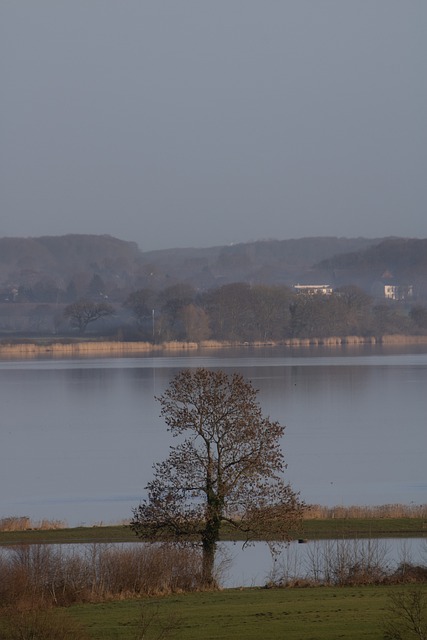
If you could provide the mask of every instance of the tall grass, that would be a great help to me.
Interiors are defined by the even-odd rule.
[[[32,358],[40,356],[86,356],[120,355],[134,353],[146,353],[168,351],[184,351],[213,348],[217,349],[242,346],[260,346],[271,345],[293,347],[333,346],[340,347],[345,345],[368,344],[425,344],[427,340],[427,335],[384,335],[379,338],[360,336],[334,336],[322,338],[291,338],[273,342],[258,342],[246,343],[226,341],[206,340],[199,343],[195,342],[172,341],[155,344],[148,342],[136,341],[108,340],[102,339],[98,340],[69,339],[53,341],[39,341],[23,340],[19,342],[14,340],[0,341],[0,356],[10,358],[14,357],[27,358]]]
[[[394,504],[389,504],[373,506],[354,505],[350,506],[336,506],[330,507],[319,505],[310,505],[303,515],[303,519],[364,519],[409,518],[425,518],[427,521],[427,504],[419,504],[421,505],[412,504],[408,505],[398,503]]]
[[[92,356],[115,355],[120,355],[134,353],[146,353],[166,351],[186,351],[198,349],[198,344],[193,342],[182,342],[174,341],[155,344],[146,342],[98,341],[82,341],[64,342],[58,342],[47,344],[40,344],[33,342],[12,343],[0,342],[0,356],[30,358],[42,355],[57,356],[79,356],[88,355]]]
[[[0,519],[0,531],[11,532],[33,530],[53,530],[64,529],[67,525],[64,521],[56,520],[43,519],[39,521],[32,521],[28,516],[8,516]]]

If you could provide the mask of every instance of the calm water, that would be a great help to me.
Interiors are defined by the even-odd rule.
[[[260,542],[244,549],[237,543],[224,542],[219,545],[217,564],[220,583],[223,587],[230,588],[245,586],[265,586],[270,580],[278,582],[282,579],[313,578],[315,566],[319,579],[325,579],[322,570],[326,558],[335,558],[337,551],[341,553],[341,558],[346,558],[346,549],[349,556],[365,560],[370,557],[372,564],[377,564],[392,573],[401,562],[425,566],[427,562],[427,538],[402,539],[392,538],[367,540],[330,540],[310,541],[306,544],[291,543],[274,559],[267,545]]]
[[[283,445],[288,466],[288,478],[306,501],[329,505],[340,504],[427,503],[426,457],[427,441],[427,349],[415,349],[407,353],[370,347],[349,351],[325,350],[303,351],[267,350],[212,353],[195,357],[149,357],[15,361],[0,361],[0,401],[1,413],[0,516],[27,515],[34,519],[53,518],[67,521],[71,525],[115,522],[128,516],[144,494],[143,488],[151,476],[151,463],[167,456],[170,437],[159,415],[159,405],[153,397],[162,393],[173,376],[182,368],[202,366],[242,372],[260,391],[259,398],[265,413],[287,425]]]

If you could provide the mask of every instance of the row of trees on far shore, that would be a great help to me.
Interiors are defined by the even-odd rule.
[[[128,327],[141,339],[154,341],[183,340],[198,342],[209,339],[246,342],[261,341],[279,341],[290,337],[303,338],[358,335],[363,336],[376,336],[386,334],[415,334],[427,331],[427,309],[421,305],[406,305],[390,301],[374,299],[358,287],[353,285],[340,288],[331,295],[311,295],[297,294],[286,286],[251,285],[243,283],[234,283],[201,293],[186,284],[172,286],[160,292],[144,289],[131,293],[123,303],[123,307],[130,315]],[[72,306],[78,309],[81,301]]]
[[[275,342],[291,338],[325,338],[333,336],[350,336],[375,337],[387,334],[425,334],[427,330],[427,307],[419,302],[403,302],[374,298],[355,285],[342,286],[330,295],[313,295],[299,294],[287,286],[253,285],[234,282],[202,293],[187,284],[176,284],[160,291],[142,289],[132,292],[120,303],[111,303],[108,299],[95,296],[80,299],[68,304],[0,304],[0,331],[4,333],[63,334],[72,331],[82,334],[87,332],[119,336],[125,339],[150,341],[159,343],[172,340],[196,342],[207,340],[250,342]]]

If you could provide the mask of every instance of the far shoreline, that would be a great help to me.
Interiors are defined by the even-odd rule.
[[[425,510],[416,515],[397,515],[393,517],[369,516],[321,517],[304,517],[300,528],[289,532],[291,540],[303,542],[326,539],[349,539],[426,538],[426,531]],[[63,526],[27,528],[18,528],[0,531],[0,548],[11,545],[30,544],[55,544],[126,543],[139,541],[127,523],[120,524],[97,524],[90,526]],[[221,541],[241,541],[245,539],[241,536],[232,534],[228,529],[224,528],[221,533]]]
[[[205,340],[199,343],[193,342],[172,341],[157,344],[149,342],[138,341],[98,340],[88,340],[76,338],[52,339],[48,338],[17,340],[0,340],[0,358],[31,358],[43,356],[69,356],[73,357],[88,356],[130,356],[136,354],[157,354],[165,353],[169,355],[180,353],[194,353],[202,350],[240,348],[286,347],[291,348],[324,347],[342,347],[362,345],[385,345],[389,346],[412,345],[427,345],[427,335],[407,335],[396,334],[377,337],[349,336],[335,336],[324,338],[291,338],[280,341],[250,342]]]

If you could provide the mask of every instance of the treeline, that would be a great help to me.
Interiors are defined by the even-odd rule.
[[[427,309],[421,305],[409,306],[399,302],[374,299],[357,286],[351,285],[342,287],[330,295],[313,295],[297,294],[286,286],[250,285],[243,282],[225,285],[201,294],[188,285],[175,285],[160,292],[145,289],[130,293],[123,306],[131,313],[139,339],[158,341],[178,340],[198,342],[209,339],[223,341],[260,342],[276,342],[291,338],[324,338],[334,336],[352,336],[377,337],[386,334],[421,334],[427,332]]]
[[[44,336],[49,335],[66,336],[85,333],[127,341],[144,341],[158,344],[171,341],[198,342],[209,340],[239,342],[278,342],[291,339],[318,339],[353,336],[378,339],[385,335],[427,335],[427,306],[423,300],[410,301],[398,301],[372,297],[356,285],[342,286],[329,295],[312,295],[297,293],[292,288],[282,285],[232,283],[202,292],[184,282],[158,290],[144,288],[131,292],[122,301],[113,303],[97,294],[84,296],[71,303],[39,304],[0,304],[0,332],[8,336]]]

